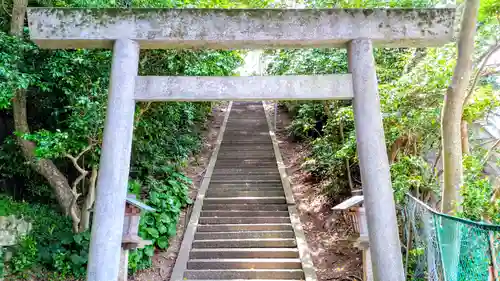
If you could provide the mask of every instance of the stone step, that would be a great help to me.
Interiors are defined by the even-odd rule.
[[[223,166],[227,168],[242,168],[237,166],[241,166],[245,168],[276,168],[278,167],[276,162],[275,159],[266,159],[248,158],[244,159],[238,158],[228,158],[224,159],[220,158],[217,160],[221,160],[216,163],[216,167]],[[231,166],[227,167],[227,165]]]
[[[243,139],[223,140],[223,142],[221,144],[221,148],[225,146],[226,145],[260,145],[269,144],[271,141],[272,140],[267,138],[259,139],[251,139],[245,138],[247,139]]]
[[[232,161],[244,158],[248,161],[255,161],[263,164],[257,164],[253,167],[255,167],[259,166],[266,167],[272,163],[276,166],[276,162],[274,157],[272,156],[252,157],[252,156],[247,157],[239,156],[233,156],[221,155],[223,156],[218,156],[218,160],[219,160],[225,164]]]
[[[271,224],[273,223],[262,223],[260,224],[254,223],[252,224],[225,224],[205,225],[201,224],[197,226],[197,231],[202,232],[224,232],[245,231],[288,231],[293,230],[291,224],[287,223]]]
[[[230,154],[237,153],[257,153],[255,154],[263,153],[267,153],[271,155],[273,155],[274,151],[272,148],[267,148],[257,149],[250,147],[240,147],[229,148],[225,147],[220,149],[219,153],[232,153]]]
[[[277,170],[275,172],[271,172],[267,173],[260,172],[236,173],[215,173],[215,171],[212,175],[212,178],[217,177],[226,178],[233,177],[236,179],[243,177],[250,177],[260,179],[276,179],[276,177],[280,178],[280,175]]]
[[[303,280],[285,279],[280,280],[280,279],[275,280],[269,279],[252,279],[252,281],[303,281]],[[220,279],[217,281],[244,281],[249,279],[228,279],[226,280]],[[211,281],[209,280],[197,279],[197,281]],[[192,281],[192,279],[185,279],[185,281]]]
[[[245,210],[249,210],[272,211],[287,211],[289,207],[285,204],[232,204],[228,203],[230,204],[204,204],[202,208],[204,211],[207,210],[238,210],[240,211]]]
[[[203,269],[210,269],[208,270],[217,269],[301,269],[302,265],[300,259],[295,258],[283,259],[270,259],[260,258],[258,259],[194,259],[188,261],[187,269],[190,270],[194,269],[198,270]]]
[[[269,176],[263,175],[264,176],[254,175],[241,175],[229,176],[219,175],[215,175],[211,178],[214,182],[229,181],[250,181],[248,182],[254,181],[258,181],[260,182],[269,180],[270,181],[279,181],[280,177],[277,175],[273,176]]]
[[[221,150],[218,155],[218,159],[219,157],[222,159],[228,156],[236,158],[267,158],[274,159],[274,155],[270,152],[264,151],[255,152],[249,151],[223,151]]]
[[[215,169],[240,168],[239,169],[249,168],[248,169],[254,168],[271,169],[276,169],[278,168],[276,162],[267,162],[255,160],[255,163],[246,163],[227,161],[220,161],[222,162],[218,163],[215,165]]]
[[[224,140],[227,141],[235,140],[236,139],[241,140],[245,140],[249,139],[254,140],[268,140],[268,144],[269,143],[270,137],[269,131],[263,131],[262,128],[257,127],[255,132],[248,131],[234,130],[226,130],[225,134],[224,135]],[[242,124],[244,125],[238,125],[242,127],[246,126],[247,125]]]
[[[201,217],[255,217],[253,218],[260,217],[288,217],[289,215],[288,211],[276,211],[272,212],[268,211],[240,211],[231,209],[231,210],[209,211],[203,210],[201,213]]]
[[[281,185],[281,179],[271,179],[273,180],[268,179],[250,180],[245,180],[227,179],[211,179],[210,183],[214,184],[237,184],[241,185],[252,184],[277,184]]]
[[[200,248],[196,249],[191,249],[190,256],[191,259],[205,259],[228,258],[298,258],[299,256],[298,250],[295,248]]]
[[[252,172],[244,173],[216,173],[212,174],[212,178],[216,176],[218,177],[222,177],[226,178],[233,177],[237,178],[242,177],[262,177],[262,179],[273,179],[280,176],[277,169],[275,170],[277,171],[270,173],[250,173]]]
[[[199,217],[199,224],[252,224],[257,223],[255,224],[264,223],[290,223],[290,217],[274,217],[268,216],[270,217]]]
[[[228,279],[270,279],[274,280],[279,279],[293,279],[304,280],[304,274],[302,269],[223,269],[219,270],[187,270],[183,276],[187,279],[211,279],[215,280]]]
[[[207,192],[209,194],[221,193],[238,192],[246,192],[249,194],[252,192],[257,192],[258,194],[256,195],[246,195],[244,196],[259,197],[258,193],[259,194],[263,194],[267,192],[284,192],[282,187],[277,186],[273,187],[267,187],[263,188],[255,187],[247,187],[243,186],[237,187],[217,187],[209,186],[209,188]],[[283,194],[280,194],[279,197],[283,196]],[[231,196],[234,197],[238,197],[236,196]],[[270,196],[273,197],[277,197],[275,196]]]
[[[207,204],[285,204],[286,202],[285,197],[213,197],[209,198],[204,198],[204,205]]]
[[[244,127],[249,127],[249,124],[231,124],[230,126],[226,126],[226,131],[231,133],[233,134],[242,132],[243,134],[248,133],[246,134],[258,135],[258,133],[260,133],[268,135],[268,131],[269,131],[267,124],[261,123],[263,124],[252,124],[250,128],[255,130],[255,132],[250,131],[246,130],[241,130],[243,126]]]
[[[219,165],[223,164],[232,166],[228,168],[235,168],[234,165],[241,165],[247,167],[247,166],[255,168],[277,168],[277,164],[275,159],[273,158],[269,158],[268,160],[262,159],[253,159],[249,158],[245,159],[239,158],[231,158],[233,159],[228,158],[226,159],[218,158],[218,160],[216,163],[216,168],[218,164]]]
[[[246,184],[248,185],[242,184],[244,185],[238,184],[210,184],[209,187],[208,191],[263,191],[282,191],[283,189],[281,185],[282,184],[269,185],[271,184]]]
[[[278,172],[278,168],[272,167],[261,167],[256,165],[253,167],[248,168],[250,167],[241,168],[237,167],[227,168],[215,168],[214,172],[223,173],[272,173],[276,173]]]
[[[234,136],[225,136],[225,140],[226,142],[223,147],[221,145],[221,149],[225,147],[225,146],[229,144],[234,146],[235,145],[245,146],[250,147],[251,145],[255,146],[255,142],[256,143],[263,145],[265,142],[268,146],[271,142],[270,136],[262,136],[258,137],[246,135],[242,135],[236,136],[232,135]]]
[[[221,146],[221,150],[223,150],[234,151],[232,150],[239,151],[249,149],[249,150],[254,151],[268,150],[273,151],[273,147],[271,143],[267,144],[260,144],[254,145],[256,144],[240,145],[242,144],[229,145],[227,144],[223,146]]]
[[[279,175],[279,172],[277,168],[257,167],[253,167],[255,168],[217,168],[216,167],[212,174],[221,175]]]
[[[297,247],[295,238],[258,238],[254,239],[221,239],[199,240],[193,240],[193,248],[279,248],[281,247],[286,248]]]
[[[219,154],[223,155],[225,153],[233,155],[243,153],[246,155],[254,155],[259,156],[263,154],[268,155],[273,155],[274,152],[272,148],[260,149],[255,149],[243,147],[242,148],[236,149],[230,149],[224,148],[220,150],[219,149]]]
[[[209,189],[207,193],[207,198],[214,197],[257,197],[261,196],[270,197],[280,197],[285,195],[283,189],[279,190],[280,189],[273,191],[266,190],[250,191],[223,191],[213,190]]]
[[[267,167],[265,166],[263,167],[259,165],[255,165],[259,163],[256,161],[252,166],[248,167],[240,168],[242,167],[229,167],[219,168],[215,167],[214,172],[223,173],[277,173],[278,171],[277,167]],[[235,163],[227,162],[229,165],[229,163],[233,164],[237,164]]]
[[[196,240],[217,239],[244,239],[267,238],[294,238],[294,231],[239,231],[237,232],[198,232],[194,235]]]
[[[269,131],[268,127],[263,124],[259,124],[253,125],[242,123],[236,123],[232,124],[227,124],[226,127],[226,133],[233,136],[238,135],[251,135],[255,137],[264,137],[269,136]]]

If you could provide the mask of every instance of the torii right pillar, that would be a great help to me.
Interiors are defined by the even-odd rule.
[[[353,106],[357,138],[357,147],[364,197],[364,205],[366,209],[367,221],[374,276],[376,281],[405,281],[395,206],[390,174],[381,112],[372,42],[367,39],[354,39],[348,45],[348,56],[349,70],[352,75],[354,95]]]

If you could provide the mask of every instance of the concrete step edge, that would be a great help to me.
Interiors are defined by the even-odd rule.
[[[215,279],[219,280],[224,279],[253,279],[251,280],[260,279],[304,279],[304,272],[300,269],[222,269],[220,270],[186,270],[183,276],[187,279]]]
[[[191,259],[187,262],[191,261],[204,262],[216,262],[221,263],[228,262],[226,263],[232,262],[230,263],[241,262],[260,262],[264,263],[269,262],[277,263],[284,262],[300,262],[300,258],[223,258],[221,259]]]
[[[285,204],[207,204],[202,207],[202,210],[210,211],[217,210],[238,210],[242,211],[249,210],[255,210],[278,211],[288,211],[288,206]]]
[[[298,249],[296,248],[194,248],[190,250],[193,252],[297,252],[298,254]]]
[[[215,225],[232,223],[233,224],[245,224],[258,223],[262,222],[263,223],[267,222],[272,223],[287,223],[291,221],[289,216],[284,217],[200,217],[199,222],[201,224]]]
[[[285,194],[283,190],[269,191],[260,190],[248,191],[229,191],[225,190],[227,191],[209,191],[206,196],[207,198],[216,197],[228,197],[249,196],[255,196],[259,195],[264,196],[284,196]]]
[[[244,217],[248,216],[271,217],[289,217],[289,212],[287,211],[259,211],[233,210],[229,211],[225,210],[202,210],[201,215],[201,217]],[[267,215],[272,215],[273,216],[269,216]],[[213,215],[208,215],[211,214]],[[276,216],[279,215],[281,216]]]
[[[260,197],[254,196],[244,196],[240,197],[236,196],[237,197],[217,197],[205,198],[205,200],[214,200],[221,199],[226,200],[230,199],[239,200],[257,200],[274,199],[283,199],[286,197],[282,196],[271,196],[273,197],[265,196]]]
[[[258,258],[251,259],[245,258],[232,258],[230,259],[192,259],[188,261],[187,268],[189,270],[195,269],[196,270],[207,269],[205,270],[232,269],[301,269],[302,267],[301,260],[298,258],[266,258],[262,259]]]
[[[224,223],[222,224],[199,224],[197,231],[200,232],[210,232],[233,231],[253,231],[260,230],[264,231],[271,230],[293,230],[291,223],[240,223],[236,224],[232,223]]]
[[[217,239],[234,239],[257,238],[295,238],[295,233],[291,230],[289,231],[242,231],[220,232],[198,232],[194,235],[196,240]]]

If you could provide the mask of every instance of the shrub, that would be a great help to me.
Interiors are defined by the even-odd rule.
[[[18,244],[14,249],[12,258],[6,265],[6,275],[12,277],[18,276],[24,278],[29,274],[36,274],[36,272],[30,272],[44,269],[56,270],[61,278],[69,279],[75,277],[84,277],[87,260],[90,236],[88,232],[77,234],[72,234],[71,222],[69,218],[63,217],[49,206],[37,204],[29,204],[26,202],[17,202],[6,196],[0,194],[0,216],[14,215],[17,217],[21,217],[32,224],[32,231],[27,235],[21,238]]]

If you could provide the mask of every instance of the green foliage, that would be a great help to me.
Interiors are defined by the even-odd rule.
[[[4,258],[5,260],[4,254],[5,256],[4,251],[5,251],[1,246],[0,248],[0,278],[2,278],[5,274],[5,269]]]
[[[321,120],[324,114],[323,105],[319,102],[312,102],[310,103],[301,104],[295,114],[295,118],[287,129],[290,135],[299,140],[308,138],[310,135],[312,133],[318,136],[323,133],[317,129],[316,124],[317,120]]]
[[[483,175],[485,151],[481,151],[474,155],[465,156],[463,161],[465,173],[464,176],[464,184],[461,190],[461,195],[464,199],[461,205],[462,207],[462,213],[459,215],[473,220],[480,221],[487,219],[493,223],[500,224],[500,201],[491,201],[493,193],[493,186],[491,180]]]
[[[21,238],[18,244],[14,249],[14,253],[11,260],[7,265],[7,275],[23,279],[37,272],[29,272],[28,269],[33,269],[41,266],[58,272],[54,278],[62,278],[62,280],[67,280],[74,277],[84,277],[87,260],[90,234],[86,232],[78,234],[72,234],[71,221],[67,218],[63,218],[59,213],[49,206],[37,204],[30,204],[26,202],[17,202],[6,196],[0,195],[0,216],[14,215],[17,217],[21,217],[32,224],[32,229],[29,234]]]
[[[337,102],[284,102],[285,106],[293,117],[292,122],[288,128],[289,134],[299,140],[308,139],[312,146],[312,151],[302,167],[318,178],[326,179],[325,192],[334,198],[348,194],[348,180],[346,164],[346,158],[353,164],[352,173],[356,180],[359,179],[359,172],[357,168],[356,146],[353,113],[350,101],[339,101]],[[316,74],[347,73],[347,55],[345,50],[335,49],[312,49],[310,50],[284,50],[272,54],[273,60],[266,71],[273,75]],[[411,52],[407,49],[377,49],[374,54],[377,65],[377,71],[379,83],[394,83],[403,73]],[[391,108],[387,106],[392,113],[396,115],[399,108]],[[340,136],[340,130],[341,126],[344,134],[344,140]]]
[[[37,55],[37,48],[33,44],[9,35],[2,31],[0,31],[0,61],[3,61],[0,65],[0,110],[9,108],[11,104],[11,100],[16,89],[26,89],[37,82],[40,76],[35,74],[34,66],[28,62],[27,64],[19,64],[31,55]]]
[[[469,105],[464,108],[463,119],[469,122],[480,119],[484,116],[486,112],[490,112],[494,110],[500,106],[500,99],[494,92],[493,85],[489,84],[486,84],[475,91]]]
[[[15,255],[10,262],[11,266],[11,270],[14,274],[18,273],[22,273],[24,270],[29,268],[35,264],[37,260],[38,254],[37,244],[33,236],[29,236],[22,237],[18,245],[18,250]]]
[[[190,179],[175,171],[175,167],[169,166],[161,167],[164,173],[164,177],[156,179],[150,177],[146,180],[145,184],[147,192],[147,199],[146,203],[157,211],[145,213],[141,218],[139,230],[139,234],[143,239],[152,241],[154,244],[145,248],[132,251],[129,257],[129,269],[133,272],[147,268],[151,265],[151,257],[153,256],[155,248],[163,250],[167,249],[169,245],[169,238],[175,235],[180,212],[182,208],[191,203],[188,193],[189,185],[192,183]],[[135,185],[141,185],[137,182],[133,182],[129,189],[133,189]]]
[[[52,160],[66,177],[70,184],[78,175],[75,168],[66,156],[83,154],[77,163],[87,171],[99,165],[112,53],[106,50],[41,50],[31,43],[0,33],[0,57],[4,63],[0,68],[0,109],[8,122],[12,122],[10,103],[14,90],[18,88],[27,89],[28,121],[31,132],[21,137],[36,144],[35,157]],[[137,104],[130,177],[132,192],[156,209],[156,213],[145,214],[141,221],[140,234],[143,238],[153,240],[154,245],[132,253],[130,266],[132,271],[146,268],[151,265],[151,257],[156,249],[167,249],[169,237],[175,234],[180,209],[190,202],[187,190],[190,183],[180,172],[186,165],[189,157],[201,148],[201,133],[211,112],[212,104],[207,102],[193,103],[173,102]],[[26,254],[26,261],[19,258],[19,268],[29,269],[40,265],[47,270],[58,271],[53,277],[65,280],[84,275],[88,249],[88,238],[71,234],[71,221],[55,213],[42,217],[34,216],[33,220],[58,219],[57,223],[51,221],[39,227],[52,226],[44,231],[33,231],[25,241],[35,241],[37,252],[33,266],[29,266],[30,255]],[[140,75],[207,75],[229,76],[243,61],[238,51],[141,50],[139,68]],[[0,162],[0,172],[10,184],[3,190],[19,199],[51,204],[49,208],[56,209],[52,192],[44,179],[28,166],[13,137],[8,137],[0,143]],[[159,7],[166,8],[199,7],[235,8],[268,6],[271,1],[229,1],[225,0],[209,1],[159,1],[142,0],[130,1],[58,0],[39,2],[43,6],[70,7]],[[77,188],[84,198],[89,182],[87,177]],[[26,244],[22,248],[29,252],[31,248]],[[26,208],[40,208],[35,203]],[[8,19],[0,22],[8,24]]]
[[[433,172],[428,162],[425,161],[422,157],[416,156],[404,156],[399,159],[399,161],[391,165],[391,172],[392,182],[396,203],[402,203],[405,199],[405,194],[409,192],[417,195],[426,194],[439,191],[439,186],[436,180]]]
[[[301,1],[297,1],[303,3],[310,7],[321,8],[417,8],[434,7],[440,1],[434,0],[389,0],[385,1],[375,0],[313,0],[303,0]]]
[[[392,164],[391,168],[393,185],[397,201],[401,203],[405,192],[410,192],[426,200],[439,201],[439,163],[434,164],[435,156],[440,154],[440,136],[441,110],[444,96],[454,70],[456,54],[455,44],[449,44],[439,48],[415,49],[375,49],[374,52],[385,135],[389,154]],[[348,193],[349,184],[347,174],[346,161],[348,161],[354,184],[359,187],[361,180],[359,175],[352,107],[350,102],[322,102],[283,102],[292,117],[291,125],[287,128],[290,135],[297,139],[307,141],[311,146],[311,150],[302,167],[325,182],[325,191],[335,199],[340,199],[344,193]],[[273,59],[267,70],[268,74],[274,75],[347,73],[347,60],[345,50],[329,49],[313,49],[309,50],[282,50],[275,52],[267,52]],[[488,202],[492,192],[491,183],[482,176],[482,166],[477,168],[477,173],[472,173],[474,165],[463,164],[466,171],[466,183],[463,191],[465,199],[464,216],[475,219],[482,219],[480,214],[493,213],[497,210],[497,203]],[[499,106],[496,75],[489,77],[480,77],[478,85],[464,111],[464,120],[471,122],[484,118],[487,113]],[[499,31],[497,1],[481,1],[481,20],[476,38],[476,51],[473,59],[476,66],[487,51],[497,44]],[[435,6],[437,1],[307,1],[302,1],[306,6],[320,8],[342,7],[346,8],[373,7],[410,7]],[[341,127],[344,137],[340,137]]]

